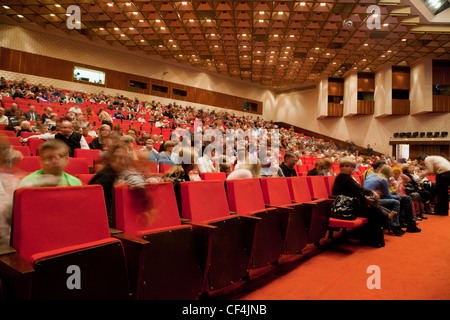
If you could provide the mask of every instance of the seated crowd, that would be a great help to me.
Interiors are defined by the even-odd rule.
[[[416,221],[428,218],[423,214],[431,214],[436,193],[434,185],[426,177],[430,172],[425,170],[424,165],[414,160],[400,161],[384,156],[368,157],[349,150],[339,150],[334,144],[298,133],[293,129],[278,128],[273,122],[247,116],[240,117],[225,111],[206,110],[180,106],[175,103],[166,105],[153,101],[149,102],[117,96],[68,92],[52,87],[30,86],[24,81],[5,82],[2,78],[1,96],[33,99],[28,110],[21,110],[15,102],[8,108],[0,107],[0,123],[8,124],[6,129],[15,132],[19,138],[23,132],[33,132],[37,134],[20,139],[24,144],[30,139],[46,140],[40,149],[41,169],[17,182],[8,174],[8,169],[22,157],[3,141],[1,159],[0,177],[8,186],[2,193],[3,201],[0,216],[0,242],[6,243],[10,227],[12,195],[15,188],[27,186],[62,185],[79,185],[81,181],[63,172],[69,157],[73,156],[76,148],[101,150],[95,175],[89,183],[103,185],[110,226],[114,228],[113,201],[113,189],[116,184],[125,182],[135,189],[141,189],[147,183],[190,181],[201,180],[200,174],[210,172],[227,172],[227,179],[270,177],[288,177],[300,175],[296,168],[306,158],[316,158],[315,166],[308,171],[307,175],[336,175],[332,195],[347,195],[361,200],[359,214],[368,218],[373,234],[386,228],[395,235],[400,236],[407,232],[420,232]],[[215,149],[209,150],[208,145],[212,142],[191,140],[185,146],[181,138],[173,140],[162,134],[162,129],[169,129],[173,132],[182,129],[192,132],[194,128],[202,133],[211,128],[221,133],[226,142],[226,129],[243,130],[279,129],[279,154],[269,154],[262,161],[247,151],[249,140],[245,140],[244,145],[232,145],[231,154],[226,146],[220,155]],[[34,102],[56,102],[70,107],[61,117],[48,106],[41,115],[35,111]],[[159,173],[149,169],[149,162],[169,166],[165,172]],[[151,123],[152,131],[136,130],[134,123]],[[364,206],[368,197],[375,199],[377,206]],[[132,120],[134,125],[124,129],[123,120]],[[384,244],[371,238],[368,243],[378,247]],[[355,175],[361,175],[363,181],[362,185],[355,180]],[[270,162],[275,158],[279,159],[280,164],[275,166]],[[195,121],[201,121],[202,128],[195,128]],[[340,162],[338,167],[332,165]]]

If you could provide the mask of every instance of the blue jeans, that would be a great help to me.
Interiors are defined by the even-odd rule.
[[[379,201],[380,205],[391,210],[392,211],[396,211],[394,212],[400,213],[400,203],[398,200],[392,199],[380,199]],[[389,225],[398,227],[399,225],[400,227],[399,218],[399,214],[398,214],[390,221]]]

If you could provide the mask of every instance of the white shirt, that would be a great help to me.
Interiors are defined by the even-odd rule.
[[[81,114],[83,113],[81,109],[80,108],[72,107],[69,109],[69,112],[74,112],[76,114]]]
[[[55,134],[47,133],[39,135],[34,135],[24,139],[22,140],[26,142],[31,138],[40,138],[38,139],[44,140],[55,139]],[[90,149],[84,137],[85,136],[81,136],[80,143],[81,149]]]
[[[8,117],[4,115],[0,117],[0,124],[7,124],[9,123],[8,118]]]
[[[450,171],[450,162],[446,159],[440,156],[429,156],[425,158],[424,163],[425,161],[425,166],[429,174],[442,174],[442,173]]]
[[[218,172],[218,171],[214,166],[212,161],[208,156],[204,156],[199,158],[198,157],[197,163],[198,161],[198,166],[200,173],[202,173],[209,172],[207,173],[214,172]]]

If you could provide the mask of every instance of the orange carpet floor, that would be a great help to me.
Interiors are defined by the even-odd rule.
[[[422,233],[406,233],[402,236],[385,235],[386,247],[376,248],[360,245],[354,240],[343,238],[338,232],[335,240],[323,239],[321,248],[309,244],[302,255],[291,255],[282,257],[278,266],[251,273],[251,280],[243,283],[226,296],[225,299],[260,300],[425,300],[450,300],[450,216],[428,215],[428,219],[417,222]],[[374,272],[368,273],[368,266],[379,266],[379,279],[380,289],[368,289],[367,280]]]

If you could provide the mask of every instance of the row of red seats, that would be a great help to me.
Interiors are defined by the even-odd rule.
[[[127,299],[198,299],[201,294],[223,289],[247,278],[250,270],[273,264],[283,255],[299,253],[308,243],[315,243],[324,237],[330,224],[329,214],[330,202],[327,198],[310,201],[307,177],[267,178],[223,181],[219,180],[184,182],[179,185],[177,204],[176,190],[170,182],[146,186],[144,199],[141,192],[129,189],[127,185],[115,186],[115,202],[116,230],[109,230],[102,188],[98,186],[39,188],[22,188],[15,192],[11,249],[0,257],[0,271],[5,297],[25,299]],[[81,289],[76,288],[81,278]],[[78,204],[70,206],[70,200]]]

